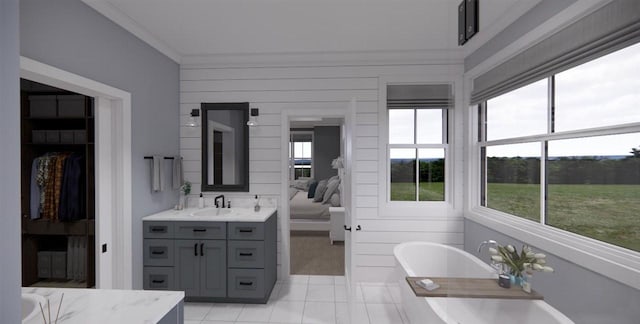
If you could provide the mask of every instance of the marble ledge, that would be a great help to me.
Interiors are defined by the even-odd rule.
[[[42,296],[50,302],[52,320],[56,320],[54,316],[64,292],[64,297],[58,321],[59,324],[84,324],[88,323],[97,324],[130,323],[150,324],[159,322],[184,299],[184,291],[154,291],[132,290],[90,289],[50,288],[36,288],[26,287],[22,289],[22,293],[29,293]],[[43,324],[43,319],[40,314],[24,324]]]
[[[171,209],[143,217],[142,221],[206,221],[229,222],[265,222],[270,216],[276,212],[276,209],[271,207],[262,207],[257,213],[251,208],[220,208],[210,207],[205,209],[193,208],[188,208],[181,210],[177,210]]]

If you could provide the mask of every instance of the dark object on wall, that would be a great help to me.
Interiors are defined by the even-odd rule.
[[[202,119],[202,186],[201,191],[226,191],[249,192],[249,129],[247,125],[250,111],[248,102],[241,103],[201,103]]]
[[[479,7],[478,0],[464,0],[458,7],[458,43],[460,46],[466,43],[470,39],[478,32],[479,26]]]
[[[458,45],[460,46],[466,43],[466,32],[465,34],[466,26],[466,13],[465,8],[466,0],[464,0],[459,4],[458,9]]]

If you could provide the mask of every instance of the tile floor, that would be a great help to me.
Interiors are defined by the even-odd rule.
[[[185,303],[185,324],[215,324],[282,323],[292,323],[305,324],[309,323],[348,324],[348,313],[347,292],[344,285],[344,277],[336,276],[292,275],[288,281],[278,281],[267,304],[235,304],[213,303]],[[355,315],[355,324],[408,324],[405,314],[400,303],[400,290],[396,284],[369,283],[357,284],[352,311]]]

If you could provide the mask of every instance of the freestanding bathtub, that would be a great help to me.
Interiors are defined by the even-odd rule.
[[[422,242],[408,242],[397,245],[394,249],[396,261],[396,277],[402,292],[402,304],[411,323],[483,324],[515,323],[522,324],[532,324],[573,323],[569,318],[542,300],[519,300],[464,298],[426,298],[416,297],[406,281],[406,276],[443,277],[491,278],[498,278],[495,270],[471,254],[456,248],[441,244]]]

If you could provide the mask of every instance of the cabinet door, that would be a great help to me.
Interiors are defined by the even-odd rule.
[[[200,267],[200,274],[201,286],[200,295],[204,297],[226,297],[227,290],[226,283],[227,278],[226,269],[226,241],[222,240],[202,240],[202,253]]]
[[[200,244],[200,240],[175,240],[175,246],[174,244],[175,254],[175,285],[177,289],[185,292],[185,296],[189,297],[196,296],[200,296]]]

